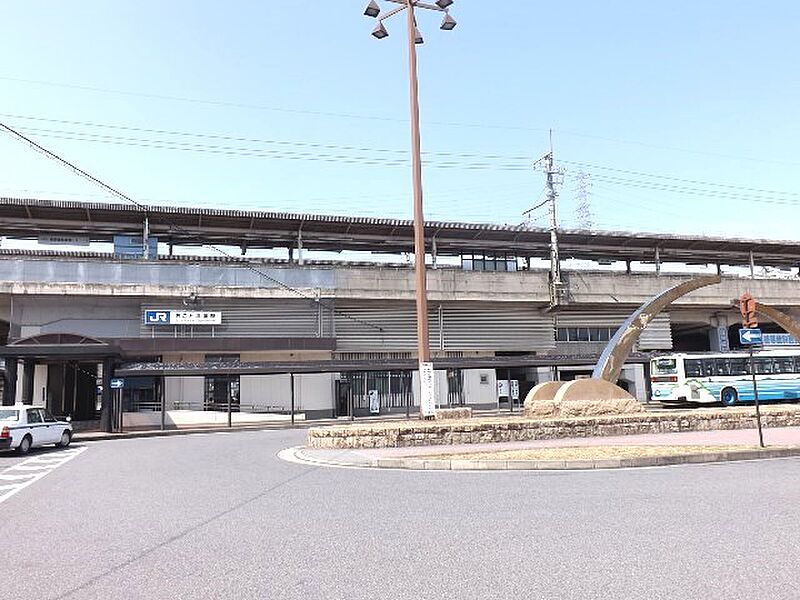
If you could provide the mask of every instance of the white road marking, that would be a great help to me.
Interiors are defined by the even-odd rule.
[[[11,481],[23,479],[27,479],[34,476],[34,474],[14,474],[4,473],[0,475],[0,481]]]
[[[85,451],[87,446],[63,449],[46,457],[33,457],[11,467],[0,473],[0,504],[18,492],[32,484]]]

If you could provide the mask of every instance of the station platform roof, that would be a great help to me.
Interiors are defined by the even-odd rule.
[[[418,369],[417,360],[413,359],[367,359],[345,360],[339,359],[263,362],[125,363],[117,367],[114,372],[116,377],[157,376],[247,375],[365,372],[395,371],[412,371]],[[580,356],[563,356],[526,354],[514,356],[432,358],[436,370],[453,369],[501,369],[511,368],[545,366],[569,366],[594,364],[599,356],[595,354]],[[649,361],[649,355],[633,352],[626,362],[642,364]]]
[[[20,239],[35,239],[41,236],[80,236],[94,242],[111,242],[114,235],[141,235],[146,215],[150,233],[164,242],[189,246],[207,243],[253,249],[296,247],[300,238],[303,248],[311,250],[397,253],[413,251],[413,220],[186,207],[149,206],[145,209],[129,204],[14,198],[0,198],[0,235]],[[752,257],[756,264],[780,267],[800,267],[800,244],[796,241],[767,240],[609,231],[565,229],[558,231],[561,257],[599,261],[627,260],[652,262],[657,259],[664,262],[709,263],[748,265]],[[550,239],[548,229],[527,226],[435,221],[427,221],[424,234],[430,244],[434,238],[439,255],[492,254],[501,253],[523,257],[547,257]]]

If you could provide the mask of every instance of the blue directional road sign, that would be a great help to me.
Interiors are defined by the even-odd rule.
[[[118,378],[112,378],[110,381],[110,388],[113,389],[121,389],[124,387],[125,381],[124,379]]]
[[[799,345],[798,340],[792,335],[785,333],[766,333],[762,335],[763,343],[766,346],[784,346]]]
[[[741,345],[757,345],[762,343],[762,331],[758,328],[739,328],[739,337]]]

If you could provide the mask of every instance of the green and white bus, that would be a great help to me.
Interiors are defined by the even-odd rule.
[[[754,403],[754,392],[748,352],[680,353],[658,356],[650,362],[652,400],[664,403],[695,403],[702,404],[721,403],[728,406]],[[795,401],[800,399],[800,348],[762,350],[755,352],[754,359],[759,401],[769,402],[782,401]]]

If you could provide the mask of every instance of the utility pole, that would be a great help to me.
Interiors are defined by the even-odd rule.
[[[561,276],[560,261],[558,245],[558,227],[556,207],[557,193],[556,186],[562,183],[563,172],[555,167],[554,154],[552,140],[552,130],[550,130],[550,151],[534,163],[534,168],[543,170],[546,176],[547,198],[550,220],[550,299],[551,308],[559,306],[564,286]]]

